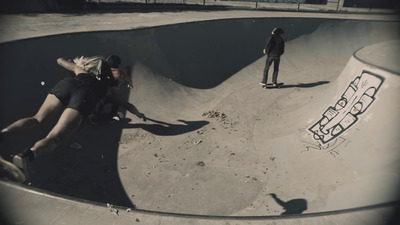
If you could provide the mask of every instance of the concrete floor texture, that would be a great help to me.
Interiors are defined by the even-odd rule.
[[[68,142],[52,154],[38,159],[33,163],[30,184],[24,185],[5,180],[0,181],[0,206],[2,218],[10,224],[298,224],[389,224],[399,205],[400,157],[399,104],[400,84],[400,18],[395,15],[278,12],[246,10],[110,13],[18,14],[0,15],[0,66],[3,70],[0,76],[0,126],[4,127],[22,117],[34,115],[50,89],[61,79],[70,74],[55,63],[58,57],[70,58],[85,56],[118,54],[122,59],[122,68],[132,77],[134,88],[123,90],[123,95],[150,119],[145,122],[120,108],[125,117],[119,123],[96,125],[85,123]],[[286,47],[281,60],[278,81],[285,84],[280,88],[261,88],[260,83],[266,59],[261,51],[274,26],[283,28]],[[8,138],[0,144],[0,154],[4,159],[29,147],[51,129],[51,124],[41,130]]]

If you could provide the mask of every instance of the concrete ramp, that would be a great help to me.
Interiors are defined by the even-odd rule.
[[[399,133],[396,118],[399,111],[399,104],[392,99],[399,94],[398,85],[399,73],[390,72],[384,66],[379,67],[372,64],[369,56],[380,54],[378,49],[385,49],[388,45],[392,46],[390,50],[386,52],[384,57],[376,61],[378,65],[400,56],[397,53],[399,41],[392,41],[366,47],[358,51],[352,56],[338,79],[331,83],[325,91],[311,97],[310,103],[290,112],[286,112],[285,118],[296,118],[296,121],[286,119],[281,121],[282,127],[294,126],[293,130],[286,135],[278,134],[268,140],[264,140],[260,137],[260,145],[266,145],[275,160],[279,158],[274,181],[268,180],[272,187],[280,188],[283,184],[279,181],[286,180],[285,185],[303,187],[303,195],[307,195],[307,190],[311,187],[313,196],[304,198],[315,200],[307,203],[310,211],[312,206],[321,206],[328,210],[335,210],[388,202],[392,199],[398,199],[399,175],[396,161],[399,159],[398,144]],[[283,101],[276,104],[275,108],[285,108],[287,103]],[[318,182],[310,181],[318,176]],[[320,199],[328,200],[321,205]],[[260,129],[268,124],[259,124]],[[292,191],[298,193],[298,189]]]
[[[34,165],[30,187],[0,182],[3,195],[2,208],[8,210],[10,221],[25,220],[23,211],[35,216],[32,224],[76,223],[71,217],[84,219],[86,213],[92,216],[96,225],[102,221],[168,223],[175,220],[176,224],[227,224],[245,220],[247,224],[264,224],[267,218],[281,224],[323,224],[323,220],[370,224],[387,222],[395,209],[392,204],[399,201],[399,119],[400,106],[398,102],[400,80],[399,59],[400,28],[398,21],[383,21],[295,18],[246,18],[187,23],[129,30],[79,33],[58,35],[15,41],[0,44],[0,65],[8,76],[0,76],[0,101],[3,107],[0,115],[2,127],[19,118],[33,114],[39,107],[49,89],[67,73],[56,65],[57,57],[71,58],[82,55],[98,55],[119,54],[123,59],[123,68],[133,77],[134,89],[125,91],[125,96],[150,118],[146,123],[128,113],[120,123],[97,126],[86,123],[69,142],[54,154],[37,160]],[[278,81],[286,83],[279,89],[263,89],[259,86],[265,61],[262,50],[272,28],[278,26],[285,30],[286,50],[282,58]],[[5,157],[28,147],[48,131],[48,127],[34,133],[13,137],[1,143],[1,154]],[[51,220],[36,207],[47,203],[55,206],[46,208],[46,213],[53,212]],[[107,208],[106,203],[117,205],[119,217]],[[77,150],[69,146],[77,142],[83,147]],[[135,207],[138,211],[129,213],[124,210]],[[26,203],[10,204],[14,199]]]

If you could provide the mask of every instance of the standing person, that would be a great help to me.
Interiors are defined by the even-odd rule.
[[[83,121],[83,118],[91,112],[99,99],[103,98],[116,83],[111,73],[110,66],[105,61],[98,57],[82,57],[76,58],[72,62],[62,58],[57,58],[57,63],[64,68],[73,72],[74,76],[65,78],[56,84],[55,86],[47,96],[39,110],[34,116],[21,119],[17,121],[0,131],[0,141],[6,136],[28,131],[38,128],[61,113],[58,121],[46,137],[36,142],[32,147],[13,157],[13,163],[8,162],[0,157],[0,162],[15,178],[18,182],[28,182],[29,176],[30,164],[39,156],[50,153],[66,141],[79,127]],[[138,117],[145,118],[133,105],[122,101],[121,99],[116,99],[125,107],[130,107],[131,111],[135,112]]]
[[[119,121],[121,118],[117,115],[119,106],[116,102],[112,100],[110,96],[105,96],[97,105],[94,114],[89,116],[89,120],[94,124],[98,122],[111,121],[109,122]],[[121,88],[126,85],[129,88],[133,88],[132,82],[128,75],[123,71],[119,69],[121,62],[121,58],[116,55],[111,55],[105,60],[110,65],[112,74],[117,83],[116,87],[113,87],[115,94],[121,94]],[[111,108],[109,112],[103,112],[104,108],[107,104],[111,104]]]
[[[283,39],[281,35],[285,33],[284,32],[281,28],[277,27],[279,28],[274,28],[270,37],[269,38],[263,51],[264,54],[267,54],[267,58],[263,74],[263,78],[260,84],[264,86],[267,84],[268,76],[268,72],[270,67],[273,62],[274,64],[274,68],[272,81],[274,86],[277,86],[278,84],[277,80],[279,69],[280,60],[280,56],[284,53],[285,44]]]

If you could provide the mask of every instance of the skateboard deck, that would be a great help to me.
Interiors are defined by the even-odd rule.
[[[26,182],[26,178],[23,172],[16,166],[12,163],[6,160],[4,160],[0,155],[0,165],[2,170],[0,174],[1,178],[6,177],[4,178],[8,178],[10,177],[16,181],[22,183]]]
[[[268,83],[264,85],[261,86],[266,89],[273,88],[279,88],[283,86],[285,84],[283,83],[278,83],[277,86],[275,86],[271,83]]]

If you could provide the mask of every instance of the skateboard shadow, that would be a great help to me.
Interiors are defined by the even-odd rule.
[[[318,81],[320,82],[306,83],[290,84],[284,84],[278,88],[280,88],[280,89],[287,88],[310,88],[330,83],[329,81]],[[267,87],[270,88],[276,88],[278,87]]]
[[[293,199],[286,202],[277,197],[277,195],[273,193],[271,194],[270,194],[275,201],[281,206],[284,208],[285,212],[284,212],[280,215],[298,214],[302,214],[306,209],[307,211],[307,200],[303,199]]]
[[[193,131],[201,128],[209,123],[208,121],[196,121],[176,120],[182,123],[177,124],[169,123],[149,118],[146,119],[154,123],[152,124],[138,123],[125,125],[124,128],[141,128],[153,134],[161,136],[171,136],[178,135]]]

